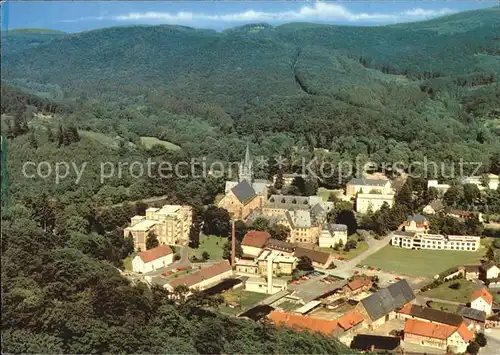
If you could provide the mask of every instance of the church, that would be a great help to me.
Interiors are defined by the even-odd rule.
[[[232,218],[244,220],[254,211],[261,209],[267,199],[269,182],[265,180],[255,180],[253,177],[253,164],[250,156],[249,147],[247,144],[244,160],[239,164],[238,181],[226,181],[225,188],[225,197],[219,202],[218,207],[222,207],[228,211]]]

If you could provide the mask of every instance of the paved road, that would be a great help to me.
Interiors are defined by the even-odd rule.
[[[480,350],[479,354],[482,355],[500,355],[500,329],[486,329],[485,333],[487,340],[487,345],[483,348]]]

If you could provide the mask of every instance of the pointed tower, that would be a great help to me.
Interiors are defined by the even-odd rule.
[[[239,169],[239,181],[247,180],[251,185],[253,180],[252,162],[250,158],[249,146],[248,143],[247,144],[244,161],[240,164]]]

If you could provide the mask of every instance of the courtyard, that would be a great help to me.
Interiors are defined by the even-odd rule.
[[[439,286],[433,289],[420,293],[421,296],[451,301],[453,302],[466,303],[471,301],[471,297],[474,291],[475,291],[480,287],[474,283],[464,279],[459,279],[457,280],[452,280],[445,282]],[[450,288],[451,284],[456,284],[460,285],[458,289]]]

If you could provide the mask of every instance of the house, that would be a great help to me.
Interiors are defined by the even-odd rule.
[[[500,288],[500,278],[493,278],[488,280],[488,286],[489,288],[493,288],[495,289]]]
[[[132,271],[140,273],[145,273],[169,266],[173,261],[174,253],[168,245],[160,245],[152,249],[139,252],[132,260]]]
[[[425,207],[424,206],[423,213],[433,215],[437,214],[443,211],[444,211],[445,207],[441,200],[437,199],[436,199],[432,201]]]
[[[450,185],[448,184],[439,184],[438,180],[428,180],[427,187],[428,189],[431,188],[431,187],[436,189],[440,195],[444,195],[446,192],[450,187]]]
[[[492,311],[493,300],[493,296],[490,294],[486,288],[482,288],[472,293],[471,303],[470,307],[474,309],[486,312],[487,315],[491,315]]]
[[[497,313],[487,318],[485,326],[487,328],[500,328],[500,313]]]
[[[378,179],[356,178],[352,178],[346,185],[346,195],[354,197],[358,194],[394,194],[390,181],[385,179]]]
[[[283,253],[283,255],[287,255],[292,256],[296,248],[296,246],[290,243],[281,241],[273,238],[269,239],[266,245],[266,249],[272,250],[279,251]]]
[[[328,253],[300,247],[296,247],[293,255],[297,258],[304,256],[308,257],[312,261],[312,265],[316,268],[320,268],[325,269],[329,267],[334,261],[334,257],[332,254]]]
[[[462,316],[458,314],[454,313],[445,312],[440,310],[422,306],[413,304],[409,304],[398,311],[398,318],[403,319],[415,319],[421,321],[439,324],[443,324],[457,327],[462,324],[464,320]]]
[[[321,233],[318,240],[319,247],[326,248],[332,248],[339,244],[345,245],[347,241],[347,226],[343,224],[326,224]]]
[[[343,334],[339,334],[339,336],[344,336],[353,334],[358,332],[364,329],[364,320],[363,316],[359,313],[354,311],[352,311],[345,314],[337,320],[339,327],[343,330]]]
[[[420,249],[443,250],[477,251],[480,247],[480,236],[458,236],[422,233],[406,232],[393,232],[391,238],[391,245],[409,249]]]
[[[365,291],[370,290],[373,285],[373,283],[371,279],[367,277],[358,277],[349,282],[344,288],[343,291],[344,294],[350,297]]]
[[[361,213],[368,213],[369,211],[373,212],[377,211],[386,203],[390,207],[392,207],[394,203],[394,194],[375,194],[369,193],[371,194],[358,193],[356,197],[356,212]]]
[[[464,323],[462,323],[458,326],[427,322],[414,319],[407,319],[405,323],[404,332],[404,337],[405,343],[409,343],[432,347],[444,350],[451,349],[455,352],[461,353],[465,352],[469,343],[474,337],[474,333],[470,331]]]
[[[188,275],[172,279],[167,283],[164,286],[168,291],[173,292],[177,286],[182,285],[186,286],[191,290],[204,290],[217,284],[225,279],[229,278],[234,274],[231,266],[227,260],[223,261],[201,269]]]
[[[403,226],[405,231],[419,233],[425,233],[428,231],[429,227],[429,223],[426,217],[421,214],[417,213],[407,217],[406,221],[404,221]]]
[[[245,289],[246,291],[269,294],[269,287],[268,280],[263,277],[249,277],[245,282]],[[272,279],[271,294],[275,294],[279,292],[287,289],[288,284],[286,280],[282,279]]]
[[[463,271],[465,280],[474,281],[479,279],[480,273],[480,265],[465,265],[460,267]]]
[[[137,215],[131,218],[131,225],[124,229],[124,237],[132,236],[134,241],[134,246],[136,250],[146,250],[146,240],[149,233],[154,232],[160,244],[179,245],[187,245],[189,241],[189,236],[192,223],[192,206],[170,205],[165,205],[161,208],[147,208],[145,217]]]
[[[488,280],[500,277],[500,269],[494,262],[490,261],[481,265],[480,270],[480,279],[481,279],[486,282]]]
[[[398,337],[385,336],[362,334],[357,334],[353,339],[350,345],[350,348],[364,352],[384,352],[399,353],[403,353],[401,343],[401,339]]]
[[[258,264],[256,260],[244,259],[237,259],[234,265],[235,267],[235,272],[239,274],[246,274],[259,275],[259,268]]]
[[[225,194],[217,206],[227,210],[233,218],[243,220],[254,211],[261,209],[267,198],[268,188],[268,181],[254,180],[253,175],[253,163],[250,157],[249,147],[247,144],[244,161],[239,164],[239,174],[238,172],[239,181],[226,181]]]
[[[462,180],[462,184],[473,184],[477,186],[482,191],[488,189],[495,190],[498,188],[499,184],[499,176],[494,174],[490,174],[485,177],[479,176],[477,176],[467,177]]]
[[[251,230],[246,233],[241,243],[242,250],[244,256],[254,257],[258,257],[271,237],[269,233],[263,231],[259,231]]]
[[[285,326],[299,330],[308,330],[312,332],[317,332],[327,336],[335,336],[340,332],[340,328],[337,320],[330,320],[317,318],[296,314],[276,311],[272,311],[268,316],[268,319],[277,326]]]
[[[370,329],[375,329],[390,320],[396,318],[396,312],[403,307],[415,299],[415,295],[407,281],[408,280],[403,279],[385,288],[378,291],[370,296],[363,299],[357,305],[355,310],[362,314]]]
[[[457,314],[461,315],[465,320],[470,330],[471,329],[477,331],[484,329],[486,321],[486,316],[487,318],[486,312],[468,307],[461,305],[459,305],[457,309]]]
[[[451,210],[447,215],[458,219],[465,220],[477,216],[480,222],[484,222],[483,214],[470,211],[456,210]]]
[[[277,251],[268,250],[264,250],[261,254],[257,259],[258,268],[261,275],[266,275],[268,270],[267,267],[268,263],[272,263],[272,269],[273,275],[278,276],[290,276],[295,268],[298,260],[298,257],[288,255],[284,255],[284,253]]]

